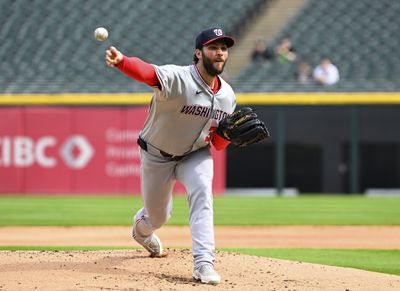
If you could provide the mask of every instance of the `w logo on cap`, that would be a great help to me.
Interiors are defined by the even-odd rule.
[[[215,29],[213,30],[216,36],[222,36],[223,35],[223,31],[220,29]]]
[[[196,49],[201,49],[203,46],[219,39],[225,42],[228,48],[233,46],[234,44],[234,40],[232,37],[225,35],[222,29],[217,27],[213,27],[204,30],[199,33],[196,38]]]

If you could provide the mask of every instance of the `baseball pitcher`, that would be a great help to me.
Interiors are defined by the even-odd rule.
[[[269,136],[264,124],[250,108],[245,108],[234,113],[236,102],[235,95],[230,85],[220,77],[228,57],[228,49],[234,45],[234,39],[226,35],[221,28],[214,27],[201,31],[196,38],[194,57],[194,64],[187,66],[166,65],[160,66],[149,64],[136,57],[127,57],[112,45],[106,52],[105,59],[108,66],[117,68],[135,80],[146,84],[154,88],[154,94],[150,103],[148,116],[138,139],[138,144],[141,149],[141,187],[143,206],[134,217],[133,238],[147,250],[152,257],[162,257],[166,255],[160,240],[154,232],[168,221],[171,215],[172,207],[172,191],[176,180],[180,181],[187,191],[190,214],[189,222],[192,238],[192,252],[194,260],[193,278],[204,283],[217,284],[222,279],[215,270],[212,179],[213,179],[213,161],[210,152],[210,143],[218,150],[222,150],[232,143],[238,146],[246,146]]]

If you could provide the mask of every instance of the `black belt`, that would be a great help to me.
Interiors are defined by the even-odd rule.
[[[185,157],[186,156],[178,156],[172,155],[161,150],[158,150],[161,156],[169,159],[173,161],[178,161]],[[138,141],[137,139],[137,144],[144,150],[148,152],[148,146],[146,142],[139,136]]]

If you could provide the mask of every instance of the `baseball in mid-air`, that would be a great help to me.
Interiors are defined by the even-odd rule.
[[[107,29],[106,29],[103,27],[99,27],[95,29],[94,34],[95,39],[99,41],[105,41],[108,37],[108,33]]]

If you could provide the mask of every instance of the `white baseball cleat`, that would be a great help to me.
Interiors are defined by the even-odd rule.
[[[136,230],[136,226],[143,218],[142,216],[140,219],[136,220],[136,215],[134,219],[135,222],[132,231],[132,237],[150,253],[150,257],[163,257],[167,256],[167,254],[163,249],[161,241],[155,233],[154,235],[154,233],[147,237],[143,237],[138,234]]]
[[[192,275],[194,279],[206,284],[216,284],[220,283],[221,279],[221,276],[215,271],[213,266],[209,264],[205,264],[194,270],[193,275]]]
[[[163,257],[167,256],[167,254],[163,249],[162,244],[160,240],[157,235],[153,233],[153,234],[146,238],[142,240],[138,236],[134,235],[133,238],[146,249],[150,253],[150,257]]]

